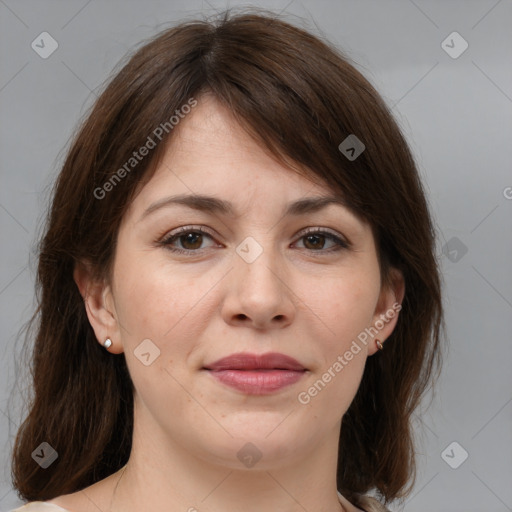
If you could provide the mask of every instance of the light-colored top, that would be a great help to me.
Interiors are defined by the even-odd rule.
[[[9,512],[72,512],[54,504],[40,501],[34,501],[28,503],[21,507],[12,510]],[[364,497],[364,509],[355,509],[363,512],[390,512],[389,510],[372,497]],[[354,505],[351,505],[338,491],[339,502],[346,508],[354,508]]]

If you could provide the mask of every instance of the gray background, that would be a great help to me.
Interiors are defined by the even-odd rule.
[[[412,494],[398,510],[417,512],[437,510],[502,512],[512,510],[512,368],[512,272],[511,268],[512,170],[512,4],[510,0],[395,1],[277,0],[251,3],[287,14],[287,19],[331,40],[349,54],[391,107],[410,142],[426,185],[439,233],[438,251],[444,275],[448,346],[444,369],[429,411],[418,411],[415,421],[418,441],[418,479]],[[1,166],[0,215],[1,237],[0,291],[2,364],[0,382],[0,448],[4,463],[0,481],[0,511],[20,505],[10,484],[10,451],[21,418],[22,400],[8,401],[15,382],[15,360],[23,342],[18,332],[31,313],[34,301],[35,244],[50,185],[55,177],[74,127],[119,59],[144,39],[181,19],[245,4],[220,1],[91,1],[0,0],[0,150]],[[46,30],[60,45],[51,56],[44,60],[31,47],[31,43]],[[442,42],[455,30],[470,44],[466,51],[455,59],[443,49]],[[461,39],[447,39],[452,53],[461,50]],[[470,455],[462,464],[463,449]]]

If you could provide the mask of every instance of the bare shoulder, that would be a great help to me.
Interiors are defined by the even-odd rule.
[[[93,489],[94,485],[90,487],[78,492],[60,496],[46,502],[50,505],[57,507],[54,511],[77,512],[98,512],[98,510],[106,510],[107,499],[105,494],[97,491],[99,489]],[[46,510],[42,511],[40,512],[46,512]]]
[[[55,510],[69,512],[98,512],[98,510],[108,510],[110,505],[110,501],[116,481],[119,476],[119,471],[92,485],[81,490],[68,494],[62,495],[47,501],[47,503],[61,508]]]
[[[20,507],[10,511],[11,512],[70,512],[65,509],[57,505],[48,502],[36,501],[32,501]]]

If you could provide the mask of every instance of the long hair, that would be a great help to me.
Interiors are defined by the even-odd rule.
[[[338,490],[353,502],[373,490],[385,503],[408,495],[416,477],[412,415],[431,382],[438,376],[443,322],[440,276],[435,254],[435,230],[415,162],[397,122],[375,89],[342,52],[310,32],[261,11],[232,15],[229,10],[215,20],[189,20],[157,34],[126,59],[91,108],[73,138],[52,193],[52,200],[38,249],[37,308],[29,323],[37,328],[30,364],[33,394],[26,416],[18,431],[12,456],[12,481],[21,499],[47,500],[85,488],[117,471],[127,462],[131,448],[133,424],[133,385],[123,354],[111,355],[98,344],[87,317],[84,302],[74,281],[73,271],[78,261],[89,261],[96,275],[107,279],[111,272],[118,228],[125,212],[139,186],[149,180],[173,134],[173,118],[207,91],[228,108],[246,132],[274,157],[318,182],[325,182],[346,201],[348,207],[371,225],[375,238],[383,283],[387,283],[392,266],[402,271],[406,288],[398,323],[386,342],[385,350],[367,360],[360,386],[344,418],[339,441]],[[59,458],[44,470],[30,456],[43,441],[56,449]],[[366,146],[358,157],[350,160],[339,144],[354,135]],[[149,144],[149,136],[153,144],[146,158],[130,162],[135,150]]]

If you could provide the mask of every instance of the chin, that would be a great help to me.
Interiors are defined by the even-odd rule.
[[[278,426],[283,418],[276,422],[262,422],[256,427],[252,424],[247,424],[236,429],[232,425],[222,424],[233,437],[227,434],[208,438],[203,440],[203,448],[201,457],[213,464],[220,464],[233,470],[248,469],[267,470],[290,464],[300,455],[301,451],[300,447],[303,446],[304,451],[308,451],[303,431],[296,432],[300,439],[296,439],[290,429],[290,425],[282,429]]]

